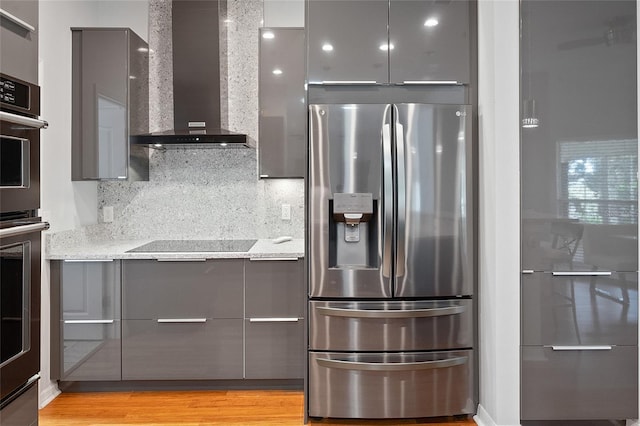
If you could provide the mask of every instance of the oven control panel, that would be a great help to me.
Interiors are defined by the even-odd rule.
[[[0,77],[0,99],[3,104],[7,104],[12,106],[16,106],[28,110],[30,102],[30,87],[17,81],[1,76]]]

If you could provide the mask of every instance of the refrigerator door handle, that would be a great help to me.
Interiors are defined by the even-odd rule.
[[[393,214],[393,180],[391,130],[389,107],[385,111],[385,123],[382,130],[383,166],[383,224],[383,242],[382,265],[382,274],[384,278],[391,278],[392,246]]]
[[[458,357],[441,360],[417,362],[399,363],[379,363],[359,362],[319,358],[315,361],[320,365],[327,368],[366,371],[408,371],[446,368],[466,364],[469,357],[464,357]]]
[[[406,180],[405,157],[405,152],[404,129],[403,125],[396,121],[395,126],[396,158],[396,165],[397,169],[396,174],[397,189],[396,198],[397,235],[396,250],[396,278],[405,276],[405,246],[406,216]]]
[[[395,310],[376,310],[348,309],[324,307],[317,307],[316,310],[321,314],[327,316],[358,318],[407,318],[430,317],[453,315],[464,313],[466,310],[465,306],[449,306],[449,307],[425,309]]]

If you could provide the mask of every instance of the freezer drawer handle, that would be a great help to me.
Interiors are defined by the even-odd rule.
[[[423,370],[445,368],[466,364],[469,357],[464,356],[441,360],[419,362],[401,363],[379,363],[359,362],[339,360],[335,360],[320,358],[317,359],[318,364],[324,367],[329,368],[364,371],[406,371]]]
[[[452,306],[448,307],[427,309],[403,310],[369,310],[347,309],[323,307],[316,308],[319,313],[326,316],[348,317],[355,318],[407,318],[443,316],[460,314],[466,311],[465,306]]]

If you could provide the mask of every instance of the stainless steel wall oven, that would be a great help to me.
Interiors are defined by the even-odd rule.
[[[0,408],[4,408],[17,397],[33,388],[40,369],[40,300],[41,232],[49,227],[37,215],[37,210],[40,206],[40,129],[47,126],[46,122],[38,118],[40,111],[40,87],[0,73]]]

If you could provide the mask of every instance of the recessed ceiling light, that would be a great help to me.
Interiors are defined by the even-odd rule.
[[[271,72],[275,75],[280,75],[284,72],[280,69],[275,69]]]
[[[329,52],[334,50],[334,48],[331,44],[327,43],[326,43],[322,45],[322,50],[326,52]]]
[[[265,39],[274,39],[275,37],[274,33],[270,31],[266,32],[264,32],[262,36]]]
[[[439,21],[437,19],[433,18],[429,18],[424,22],[424,26],[429,27],[433,27],[438,25],[439,23]]]
[[[384,43],[379,46],[379,49],[385,51],[389,50],[393,50],[395,46],[391,43],[392,44],[389,44]]]

